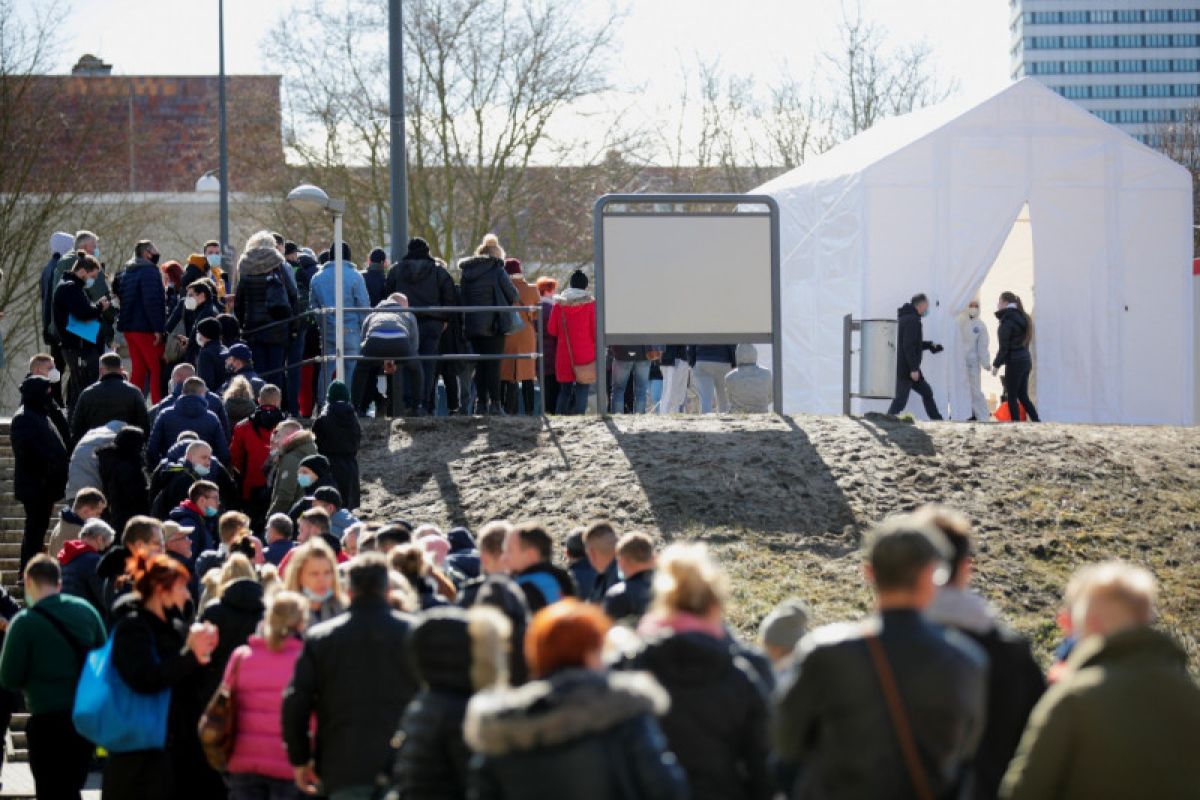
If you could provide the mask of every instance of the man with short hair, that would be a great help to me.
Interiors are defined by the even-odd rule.
[[[111,546],[115,538],[115,532],[104,520],[94,518],[87,521],[80,530],[78,537],[64,542],[62,548],[54,551],[62,570],[62,593],[86,600],[102,617],[104,610],[103,582],[96,573],[102,554]]]
[[[16,616],[9,626],[0,658],[0,686],[23,692],[30,716],[26,728],[30,768],[34,778],[38,797],[51,798],[79,797],[87,776],[93,745],[77,733],[71,717],[77,687],[88,651],[104,645],[105,629],[99,614],[87,601],[61,593],[62,577],[58,562],[46,555],[40,554],[31,559],[24,572],[27,608]]]
[[[189,488],[187,496],[179,505],[170,511],[168,518],[183,527],[192,528],[192,554],[200,554],[211,548],[217,547],[217,538],[214,534],[214,524],[220,511],[220,499],[219,490],[216,484],[206,480],[198,480]]]
[[[1082,584],[1071,609],[1074,630],[1081,638],[1069,657],[1066,675],[1049,689],[1036,706],[1003,781],[1000,797],[1022,800],[1026,798],[1170,798],[1195,797],[1200,778],[1200,689],[1189,675],[1187,653],[1166,633],[1152,628],[1158,585],[1148,570],[1118,561],[1083,568]]]
[[[567,597],[574,597],[577,591],[569,574],[551,562],[553,541],[548,532],[537,523],[525,523],[509,529],[504,541],[504,565],[524,593],[531,613],[536,613],[545,607]]]
[[[266,528],[266,541],[267,545],[264,555],[266,561],[278,567],[290,550],[294,547],[293,536],[294,526],[291,520],[285,513],[275,513],[268,518]]]
[[[79,442],[86,432],[101,427],[114,420],[119,420],[146,430],[148,416],[145,398],[139,389],[125,379],[120,356],[115,353],[107,353],[99,358],[100,379],[84,389],[79,396],[71,417],[71,436],[73,444]]]
[[[863,623],[842,623],[810,632],[796,648],[794,673],[782,682],[773,730],[776,752],[785,771],[799,770],[793,798],[826,797],[957,796],[970,779],[971,762],[984,727],[987,658],[975,644],[957,631],[943,629],[925,620],[921,612],[933,601],[950,552],[944,536],[935,528],[908,515],[890,519],[871,532],[867,540],[865,574],[875,591],[878,616]],[[917,753],[912,762],[901,754],[911,750]]]
[[[345,532],[350,526],[358,524],[359,520],[350,513],[342,504],[341,494],[334,486],[319,487],[313,494],[312,507],[323,510],[328,514],[330,521],[330,533],[340,540]]]
[[[253,355],[249,346],[242,342],[238,342],[228,348],[226,358],[227,378],[221,388],[222,395],[228,387],[234,377],[243,377],[250,383],[253,394],[256,398],[267,383],[256,373],[253,367]]]
[[[59,513],[59,520],[52,532],[47,550],[56,554],[66,541],[76,539],[85,523],[89,520],[101,517],[107,508],[107,502],[103,493],[98,488],[84,487],[74,495],[71,505],[62,507]]]
[[[140,240],[135,245],[133,258],[126,265],[115,281],[120,297],[120,307],[116,327],[124,334],[132,365],[132,384],[142,391],[149,382],[149,396],[154,404],[162,400],[161,373],[165,339],[166,305],[162,274],[158,267],[159,251],[151,240]]]
[[[389,265],[389,260],[386,253],[382,248],[376,247],[370,253],[366,270],[362,274],[372,309],[384,299]]]
[[[218,569],[222,567],[233,551],[233,545],[249,532],[249,519],[245,514],[235,511],[228,511],[220,516],[217,527],[219,542],[215,548],[202,551],[196,560],[194,572],[201,580],[211,569]]]
[[[509,661],[509,679],[512,686],[522,685],[527,679],[527,667],[524,656],[523,645],[530,614],[526,596],[522,589],[508,574],[504,554],[506,539],[514,527],[505,521],[494,521],[482,526],[478,541],[481,576],[465,583],[456,600],[457,605],[465,609],[478,605],[493,606],[507,617],[511,626]]]
[[[607,591],[619,582],[616,554],[618,536],[611,524],[605,521],[592,523],[585,531],[583,537],[586,557],[597,573],[591,591],[587,598],[588,601],[602,606]]]
[[[191,377],[184,382],[182,394],[171,407],[163,410],[158,416],[148,438],[146,461],[148,468],[153,469],[165,455],[168,448],[183,430],[194,431],[200,439],[210,445],[213,453],[224,465],[229,463],[228,441],[225,430],[217,416],[210,411],[206,397],[208,391],[205,382],[201,378]]]
[[[606,614],[615,621],[637,622],[644,615],[652,600],[655,558],[653,541],[644,533],[632,532],[622,536],[617,545],[615,559],[622,579],[606,592],[603,601],[603,607]]]
[[[161,402],[152,407],[148,414],[148,423],[151,431],[159,415],[174,404],[183,393],[183,387],[188,379],[197,376],[196,368],[191,363],[183,362],[175,366],[172,370],[168,387],[168,392]],[[219,395],[210,390],[205,395],[209,410],[217,416],[227,437],[233,435],[223,401]]]
[[[59,340],[68,373],[68,380],[66,401],[68,412],[73,411],[81,393],[95,382],[99,374],[98,360],[103,349],[102,318],[109,310],[110,304],[106,296],[107,289],[101,289],[103,282],[102,264],[91,254],[98,246],[94,234],[84,231],[76,236],[76,248],[59,262],[60,278],[55,286],[51,306],[54,331]],[[79,248],[89,253],[86,257],[78,259],[76,252]]]
[[[295,784],[308,795],[320,791],[335,800],[370,797],[374,792],[376,775],[389,758],[390,743],[402,713],[419,689],[411,668],[408,640],[414,618],[388,607],[389,574],[385,557],[375,552],[359,556],[348,568],[350,611],[306,630],[304,645],[283,698],[283,735],[289,759],[295,771]],[[314,716],[316,724],[315,743],[311,734]]]
[[[214,483],[222,494],[232,491],[232,482],[222,466],[212,455],[212,448],[205,442],[194,439],[185,442],[183,459],[177,463],[165,460],[156,470],[152,479],[150,493],[153,498],[151,509],[152,515],[164,520],[176,506],[185,499],[194,483],[203,480]]]
[[[386,525],[377,532],[375,538],[379,553],[386,555],[394,548],[412,542],[412,531],[408,526],[394,523]]]
[[[922,351],[928,351],[934,354],[942,352],[943,346],[923,339],[922,318],[928,315],[929,301],[925,294],[915,294],[910,302],[898,308],[897,369],[895,395],[887,413],[894,416],[899,414],[905,409],[911,391],[915,390],[921,398],[929,420],[943,420],[933,395],[933,391],[921,371]]]

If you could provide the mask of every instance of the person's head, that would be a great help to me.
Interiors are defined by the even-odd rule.
[[[145,240],[140,240],[135,244],[134,255],[135,259],[143,259],[157,265],[160,255],[158,250],[151,240]]]
[[[597,521],[588,526],[583,535],[583,539],[586,555],[590,563],[598,573],[604,572],[615,559],[618,536],[611,523],[604,521]]]
[[[173,521],[163,522],[162,528],[164,539],[165,552],[174,554],[182,559],[189,560],[193,558],[193,544],[191,535],[195,529],[188,527],[184,527]]]
[[[285,579],[285,589],[303,594],[314,609],[331,598],[341,599],[341,592],[337,579],[337,567],[335,554],[319,536],[295,548],[287,567]]]
[[[126,576],[135,594],[148,609],[164,617],[167,609],[183,609],[191,598],[188,584],[190,576],[188,570],[180,562],[165,555],[148,555],[135,552],[127,561]]]
[[[611,625],[607,616],[596,606],[568,598],[546,607],[534,616],[525,637],[525,655],[532,675],[537,678],[545,678],[565,669],[576,668],[599,670],[603,668],[602,651],[604,639]]]
[[[359,556],[351,562],[348,571],[348,577],[351,599],[354,603],[371,602],[386,602],[389,590],[389,575],[388,562],[381,553],[367,553]]]
[[[77,257],[71,269],[72,274],[84,283],[85,287],[90,288],[98,277],[101,270],[101,263],[81,249],[76,253]]]
[[[108,549],[115,539],[115,531],[107,523],[100,519],[89,519],[81,528],[78,538],[98,552],[102,552]]]
[[[331,521],[329,513],[321,508],[310,508],[302,513],[298,519],[297,530],[298,535],[297,540],[301,544],[319,540],[331,531]]]
[[[475,253],[478,256],[488,256],[492,258],[503,260],[506,258],[505,252],[501,246],[498,237],[494,234],[490,233],[484,236]]]
[[[301,488],[306,490],[313,486],[320,478],[328,473],[330,468],[328,460],[324,455],[315,454],[306,457],[300,462],[297,472],[297,483]]]
[[[294,532],[294,527],[290,518],[286,513],[278,512],[273,514],[268,518],[266,528],[267,544],[282,540],[290,540]]]
[[[99,243],[98,236],[93,232],[86,230],[81,230],[76,233],[74,239],[74,250],[84,252],[89,256],[93,256],[99,259]]]
[[[259,392],[257,400],[257,404],[261,407],[266,407],[279,408],[282,401],[282,393],[280,387],[273,384],[265,384]]]
[[[573,565],[582,560],[586,559],[586,550],[584,545],[583,536],[586,529],[579,527],[571,530],[566,539],[564,545],[565,555],[569,564]]]
[[[346,383],[340,380],[334,380],[329,383],[326,394],[326,403],[343,402],[350,402],[351,398],[350,390]]]
[[[393,548],[388,555],[388,563],[391,568],[405,577],[411,584],[415,585],[429,575],[431,568],[427,554],[418,544],[410,543]]]
[[[370,266],[379,267],[386,267],[388,263],[387,253],[381,248],[377,247],[370,250],[368,261]]]
[[[217,586],[216,597],[222,597],[229,586],[233,583],[240,580],[252,580],[257,582],[257,574],[251,561],[247,556],[239,552],[235,552],[228,557],[220,569]]]
[[[220,502],[219,488],[215,483],[205,480],[198,480],[192,484],[188,491],[188,500],[199,509],[206,518],[212,518],[217,516],[219,512]]]
[[[198,440],[192,440],[185,450],[185,461],[190,464],[194,473],[201,478],[205,477],[211,472],[212,456],[212,447],[205,442]]]
[[[1023,344],[1027,345],[1032,341],[1034,334],[1034,328],[1033,321],[1029,314],[1026,310],[1020,297],[1014,293],[1009,291],[1005,291],[1000,296],[998,303],[998,311],[1012,306],[1019,310],[1024,317],[1026,323],[1026,327],[1023,339]]]
[[[790,655],[799,641],[806,634],[810,615],[807,607],[798,599],[790,598],[777,605],[763,620],[759,629],[760,642],[773,664],[777,666]]]
[[[216,240],[207,240],[203,247],[203,254],[207,257],[212,256],[216,256],[217,260],[215,266],[220,266],[221,244]],[[212,264],[211,259],[208,263]]]
[[[202,320],[196,325],[195,332],[197,343],[201,348],[211,342],[215,342],[219,344],[222,338],[222,330],[220,322],[215,318],[209,317]]]
[[[216,292],[213,282],[207,278],[202,278],[192,282],[187,288],[185,300],[185,308],[189,310],[194,310],[205,305],[215,298]]]
[[[86,487],[79,490],[76,494],[72,504],[72,511],[83,520],[90,520],[100,517],[104,512],[107,506],[107,502],[103,493],[98,488]]]
[[[280,254],[284,254],[286,242],[285,238],[279,232],[272,231],[270,234],[274,242],[274,246]]]
[[[929,303],[927,296],[921,292],[913,296],[910,301],[912,305],[918,313],[919,315],[924,316],[928,313]]]
[[[504,561],[507,571],[514,573],[519,572],[539,563],[551,561],[552,556],[553,540],[547,531],[538,523],[523,523],[512,528],[505,537],[504,552]]]
[[[349,526],[344,531],[341,540],[342,552],[349,558],[355,557],[359,552],[359,540],[366,531],[367,527],[365,523],[360,522]]]
[[[253,361],[252,351],[248,345],[242,342],[238,342],[228,348],[226,356],[226,368],[232,372],[238,372],[252,365]]]
[[[541,297],[552,297],[556,294],[558,287],[558,280],[547,276],[537,278],[536,287]]]
[[[616,559],[619,570],[626,579],[653,568],[655,563],[654,545],[652,539],[646,534],[639,532],[632,532],[622,536],[619,540],[616,547]]]
[[[313,508],[324,510],[330,518],[342,508],[342,500],[341,495],[337,488],[330,486],[324,486],[317,489],[313,495]]]
[[[215,318],[218,324],[220,330],[219,339],[222,345],[229,346],[241,340],[241,326],[236,316],[226,313],[222,313]]]
[[[376,533],[375,538],[379,552],[386,555],[395,547],[412,542],[412,531],[407,525],[393,523],[383,527]]]
[[[569,289],[584,290],[588,289],[589,281],[587,276],[581,269],[576,269],[570,276],[568,280]]]
[[[218,531],[220,540],[223,544],[230,545],[244,536],[250,534],[250,519],[246,514],[236,511],[228,511],[221,515],[218,525]]]
[[[728,595],[728,579],[712,559],[706,546],[699,544],[674,544],[665,549],[658,561],[653,584],[652,611],[665,616],[682,613],[719,623]]]
[[[440,567],[444,565],[451,548],[449,539],[439,532],[432,534],[417,537],[417,543],[436,566]]]
[[[262,624],[262,636],[270,650],[277,652],[281,650],[286,640],[290,638],[300,638],[307,624],[309,612],[309,604],[302,594],[287,590],[277,592],[267,603]]]
[[[1146,568],[1115,560],[1087,568],[1071,610],[1074,631],[1082,638],[1093,636],[1110,636],[1125,630],[1149,625],[1154,620],[1158,586],[1156,579]]]
[[[173,289],[177,292],[180,288],[182,283],[183,269],[182,265],[176,260],[170,260],[160,265],[164,289]]]
[[[509,257],[505,259],[504,264],[505,273],[511,276],[522,275],[522,265],[519,259]]]
[[[33,605],[45,597],[56,594],[61,590],[61,569],[57,561],[44,553],[39,553],[31,559],[24,569],[24,581],[25,599],[29,605]]]
[[[106,353],[99,358],[99,371],[101,376],[114,375],[119,375],[123,373],[123,368],[120,356],[116,353]]]
[[[157,555],[163,552],[164,546],[162,523],[155,518],[143,515],[136,515],[127,521],[122,533],[122,545],[133,553],[141,553],[147,555]]]
[[[239,375],[235,375],[231,379],[222,397],[223,402],[236,399],[249,401],[253,403],[255,399],[252,386],[248,380],[243,376]]]
[[[967,314],[969,318],[974,319],[978,318],[980,314],[980,304],[978,298],[974,298],[968,303],[967,310]]]
[[[943,534],[950,547],[949,572],[946,584],[964,590],[970,582],[973,572],[973,550],[970,521],[964,514],[944,506],[933,504],[928,504],[916,510],[913,516],[922,522],[931,524]]]
[[[303,427],[296,419],[286,419],[277,424],[272,433],[271,440],[271,449],[277,449],[290,437],[301,431]]]
[[[61,258],[74,250],[74,238],[72,234],[62,231],[56,231],[50,236],[49,248],[51,256],[55,258]]]
[[[37,375],[46,378],[52,382],[55,382],[54,372],[56,373],[54,358],[51,355],[43,353],[39,353],[30,358],[28,370],[30,375]]]
[[[182,395],[189,396],[203,397],[208,393],[208,388],[204,380],[196,375],[185,379],[182,389]]]
[[[477,543],[480,556],[480,566],[483,574],[502,574],[507,572],[504,559],[505,541],[512,528],[508,522],[501,520],[486,523],[480,530]]]
[[[868,581],[874,588],[879,608],[884,610],[905,608],[923,610],[929,605],[948,574],[948,562],[952,551],[945,537],[935,526],[912,515],[898,515],[882,522],[868,534],[865,545],[866,564],[865,570]]]
[[[298,244],[289,240],[284,242],[283,247],[283,253],[285,260],[294,265],[298,260],[300,253],[300,249]]]
[[[408,298],[405,294],[398,292],[394,292],[386,298],[386,302],[392,304],[405,308],[409,308],[409,302]]]

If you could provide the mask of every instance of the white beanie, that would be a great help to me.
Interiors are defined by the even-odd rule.
[[[74,244],[74,236],[69,233],[59,231],[52,234],[50,238],[50,250],[51,254],[57,254],[61,256],[65,256],[72,252]]]

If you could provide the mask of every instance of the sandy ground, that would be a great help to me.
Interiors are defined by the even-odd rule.
[[[494,518],[543,520],[561,541],[572,527],[600,517],[670,539],[705,540],[715,549],[735,580],[731,619],[748,632],[779,599],[793,594],[811,603],[820,622],[863,613],[868,600],[859,576],[861,535],[879,518],[934,500],[968,512],[978,529],[978,584],[1016,627],[1034,639],[1043,658],[1056,640],[1052,617],[1066,579],[1078,564],[1118,556],[1150,566],[1164,583],[1163,624],[1183,640],[1195,663],[1200,653],[1200,429],[974,424],[909,424],[881,418],[738,416],[678,417],[624,416],[611,418],[505,419],[417,419],[368,423],[361,459],[364,486],[363,519],[402,519],[475,528]]]

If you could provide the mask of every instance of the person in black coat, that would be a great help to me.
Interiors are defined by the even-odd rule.
[[[71,319],[85,323],[100,322],[102,316],[110,307],[108,299],[104,298],[94,301],[88,296],[88,291],[101,276],[101,264],[84,251],[78,251],[69,271],[64,274],[54,291],[52,303],[54,330],[61,344],[62,354],[68,369],[67,394],[67,408],[72,411],[83,389],[94,383],[99,373],[98,360],[102,351],[101,334],[94,339],[81,338],[70,330]]]
[[[345,383],[336,380],[331,382],[327,391],[327,402],[313,423],[312,430],[315,436],[318,452],[327,458],[337,488],[343,499],[343,507],[349,509],[359,508],[361,492],[358,459],[358,452],[361,440],[361,427]]]
[[[221,683],[226,666],[233,651],[247,642],[262,620],[265,610],[263,588],[255,579],[241,578],[228,584],[217,599],[209,602],[201,614],[201,621],[212,623],[218,631],[218,643],[209,664],[204,667],[199,686],[199,698],[201,703],[207,704]]]
[[[577,589],[569,573],[552,563],[553,540],[543,527],[535,523],[525,523],[511,529],[504,538],[504,558],[512,573],[512,577],[524,593],[530,610],[534,613],[565,598],[578,596]]]
[[[235,314],[243,330],[244,339],[253,351],[253,360],[258,370],[276,377],[277,370],[285,365],[286,350],[294,324],[272,324],[300,314],[299,299],[294,273],[276,248],[274,237],[268,232],[260,232],[251,236],[239,260],[237,273],[239,277],[235,298]],[[269,301],[275,296],[284,303],[272,308]]]
[[[201,321],[211,318],[215,319],[220,313],[220,308],[217,304],[215,290],[212,280],[201,278],[188,285],[184,300],[178,303],[167,319],[165,328],[168,333],[175,330],[176,326],[182,323],[182,328],[175,334],[187,338],[184,360],[195,365],[200,347],[196,340],[197,326]],[[219,339],[219,334],[211,338]],[[213,391],[218,387],[210,386]]]
[[[504,268],[505,253],[494,235],[488,234],[477,250],[475,256],[461,260],[459,266],[462,277],[462,305],[467,306],[510,306],[517,300],[518,294]],[[509,312],[488,311],[466,314],[466,335],[477,355],[498,355],[504,352],[505,336],[508,331],[505,317]],[[482,360],[477,362],[475,383],[477,398],[477,408],[489,414],[503,415],[500,387],[500,360]]]
[[[458,305],[454,282],[447,269],[431,256],[428,243],[419,237],[410,240],[405,257],[388,272],[384,296],[397,292],[404,294],[408,299],[410,308],[451,307]],[[438,353],[440,341],[451,315],[441,313],[417,314],[419,355],[434,355]],[[433,408],[438,362],[422,362],[425,392],[424,402],[427,408]]]
[[[921,398],[929,420],[942,420],[934,398],[932,389],[921,372],[922,352],[926,350],[935,354],[945,349],[940,345],[923,339],[923,328],[921,320],[928,312],[929,303],[925,294],[917,294],[909,302],[898,309],[897,369],[895,395],[887,413],[894,416],[902,412],[906,406],[911,391],[915,390]]]
[[[369,301],[372,308],[379,304],[390,292],[385,291],[388,274],[388,261],[386,252],[381,248],[375,248],[369,253],[368,264],[362,274],[367,290]]]
[[[59,430],[49,417],[58,410],[51,395],[52,383],[41,375],[25,378],[20,387],[22,406],[11,420],[10,439],[14,455],[13,490],[15,497],[24,506],[25,518],[20,554],[19,574],[23,575],[26,564],[43,549],[51,514],[57,501],[63,497],[67,482],[69,459],[66,445]]]
[[[1011,422],[1020,421],[1020,410],[1023,406],[1030,421],[1040,421],[1037,411],[1029,395],[1029,382],[1032,370],[1032,360],[1029,345],[1033,337],[1033,323],[1024,309],[1020,297],[1011,292],[1003,292],[1000,297],[996,314],[1000,322],[997,336],[998,350],[993,362],[993,376],[1001,366],[1005,367],[1004,384]]]
[[[148,430],[148,413],[145,397],[139,389],[126,380],[119,354],[107,353],[99,359],[100,377],[97,382],[84,389],[79,396],[71,417],[71,439],[76,444],[89,430],[106,425],[109,421],[118,420]]]
[[[142,456],[146,439],[145,433],[140,427],[129,425],[118,432],[113,442],[102,446],[96,451],[103,492],[108,502],[107,511],[110,522],[115,530],[123,530],[126,523],[132,516],[150,514],[150,498],[146,475],[142,468]]]
[[[221,342],[221,326],[216,318],[208,318],[198,322],[195,331],[197,346],[195,360],[196,376],[201,378],[210,392],[217,392],[226,379],[225,359],[226,351]]]

